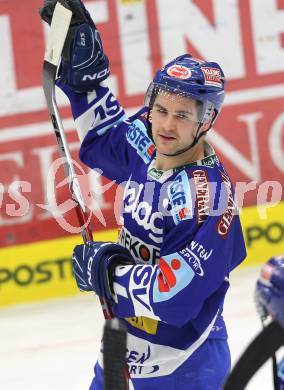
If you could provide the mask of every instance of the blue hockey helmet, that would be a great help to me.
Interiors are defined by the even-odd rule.
[[[256,304],[260,315],[264,318],[268,315],[272,316],[276,320],[280,323],[280,324],[284,329],[284,254],[274,257],[270,258],[264,265],[261,270],[260,276],[256,283],[255,298]]]
[[[215,62],[208,62],[194,58],[189,54],[185,54],[176,58],[172,61],[165,65],[162,69],[157,71],[153,80],[149,86],[145,96],[145,106],[152,108],[156,97],[160,92],[178,95],[184,97],[189,97],[200,102],[199,107],[198,119],[199,123],[207,123],[212,117],[212,111],[214,110],[214,115],[210,125],[216,120],[217,116],[220,112],[224,99],[224,94],[225,76],[220,66]]]

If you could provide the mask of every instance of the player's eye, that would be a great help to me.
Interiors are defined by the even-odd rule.
[[[167,113],[167,110],[161,107],[157,107],[156,110],[158,113],[165,114]]]
[[[190,119],[190,115],[188,114],[183,113],[179,113],[175,116],[179,119],[182,120],[188,120]]]

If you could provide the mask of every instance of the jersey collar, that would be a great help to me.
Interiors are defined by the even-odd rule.
[[[192,162],[179,167],[174,168],[164,171],[156,168],[156,156],[149,165],[147,173],[149,177],[153,180],[163,183],[171,176],[175,173],[180,171],[186,168],[196,166],[203,166],[212,167],[215,165],[219,165],[219,160],[215,153],[214,149],[209,143],[205,141],[205,156],[203,159]]]

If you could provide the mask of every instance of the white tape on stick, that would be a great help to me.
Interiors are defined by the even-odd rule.
[[[60,59],[62,51],[68,31],[70,24],[72,16],[72,12],[61,4],[60,2],[57,2],[54,12],[48,36],[46,48],[45,53],[44,60],[56,66],[59,64]]]

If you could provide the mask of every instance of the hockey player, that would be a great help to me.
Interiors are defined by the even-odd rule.
[[[255,299],[258,311],[263,321],[268,317],[270,317],[280,325],[282,329],[281,336],[281,344],[283,347],[284,341],[284,254],[273,257],[268,260],[261,270],[260,276],[256,284]],[[274,381],[275,389],[284,390],[284,357],[280,362],[277,368],[275,354],[274,356],[275,361],[274,364]]]
[[[263,365],[266,361],[272,357],[273,361],[273,368],[274,390],[284,390],[284,358],[277,364],[275,352],[284,345],[284,254],[270,258],[261,269],[260,276],[257,281],[255,292],[255,300],[258,312],[264,325],[264,329],[256,337],[245,350],[234,367],[224,386],[224,390],[243,390],[253,376]]]
[[[224,98],[225,77],[218,63],[195,59],[187,54],[178,57],[158,70],[146,94],[144,107],[135,115],[129,118],[104,82],[109,74],[109,62],[103,51],[101,39],[92,19],[79,0],[68,0],[73,16],[67,44],[65,45],[58,85],[69,98],[76,125],[82,140],[80,158],[88,167],[101,169],[106,177],[124,186],[122,222],[118,243],[98,242],[75,246],[72,266],[78,287],[84,291],[94,291],[110,303],[115,316],[124,319],[128,329],[127,362],[134,390],[159,389],[220,390],[230,367],[230,355],[225,324],[222,315],[224,299],[229,286],[229,274],[246,256],[243,236],[231,182],[225,169],[205,137],[220,112]],[[89,389],[103,389],[102,357],[95,366],[95,377]],[[50,23],[55,1],[47,0],[40,15]]]

